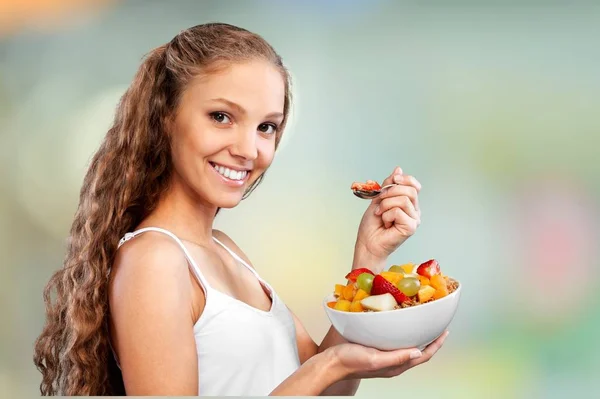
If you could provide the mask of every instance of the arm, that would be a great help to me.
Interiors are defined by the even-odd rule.
[[[297,343],[301,364],[314,364],[309,362],[316,358],[327,356],[326,348],[327,349],[337,345],[348,342],[332,327],[331,327],[321,343],[321,345],[317,345],[310,336],[301,322],[292,311],[293,318],[295,322]],[[341,380],[343,378],[337,378],[330,382],[323,390],[319,391],[318,395],[329,396],[351,396],[355,394],[360,383],[360,379]]]
[[[305,361],[300,368],[296,370],[293,374],[281,383],[275,390],[271,392],[270,396],[290,396],[294,395],[309,396],[313,396],[322,395],[327,388],[336,382],[346,377],[332,351],[328,351],[314,355]]]
[[[179,247],[168,238],[158,237],[151,233],[147,233],[129,242],[120,249],[114,265],[109,291],[112,343],[120,362],[127,395],[198,395],[198,365],[193,331],[192,290],[188,267]]]

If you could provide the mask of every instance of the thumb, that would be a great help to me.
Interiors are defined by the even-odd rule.
[[[392,184],[394,183],[393,178],[396,175],[402,175],[403,173],[402,169],[401,169],[398,165],[391,174],[383,181],[382,186],[382,187],[386,185]]]
[[[378,355],[375,358],[373,366],[377,371],[384,368],[398,366],[403,364],[411,360],[416,359],[422,356],[422,352],[416,348],[411,348],[409,349],[402,349],[390,351],[379,351]]]

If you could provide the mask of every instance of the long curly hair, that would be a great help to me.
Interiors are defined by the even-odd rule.
[[[192,78],[212,73],[233,63],[259,59],[269,61],[281,72],[285,85],[284,120],[276,138],[276,147],[279,143],[291,104],[290,77],[279,55],[262,37],[239,27],[221,23],[210,23],[196,26],[181,32],[168,43],[152,50],[144,59],[131,84],[121,99],[112,125],[94,156],[84,179],[78,208],[72,225],[63,267],[53,274],[43,293],[46,309],[46,324],[35,344],[34,363],[42,374],[41,395],[117,395],[125,393],[122,377],[111,351],[108,323],[109,316],[108,293],[109,272],[116,253],[118,241],[127,232],[132,230],[155,208],[160,197],[168,188],[172,167],[169,135],[165,128],[167,120],[173,117],[182,93]],[[263,179],[261,175],[245,193],[244,199]]]

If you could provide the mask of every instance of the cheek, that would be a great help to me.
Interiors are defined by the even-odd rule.
[[[181,134],[172,138],[171,147],[172,161],[174,168],[178,174],[188,181],[194,179],[198,172],[199,167],[204,155],[201,150],[206,148],[198,137],[186,134]]]
[[[257,146],[258,152],[257,167],[260,167],[261,169],[265,169],[269,167],[273,160],[275,152],[275,140],[260,140]]]

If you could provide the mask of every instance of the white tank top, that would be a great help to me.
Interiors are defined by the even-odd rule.
[[[235,260],[249,269],[270,293],[272,304],[270,311],[263,311],[212,288],[207,282],[200,269],[181,240],[171,232],[160,228],[148,227],[126,234],[120,241],[118,247],[138,235],[148,231],[160,232],[173,238],[180,246],[194,275],[204,290],[206,300],[204,310],[193,328],[198,359],[199,385],[199,396],[266,396],[300,366],[296,338],[295,324],[291,313],[269,284],[260,277],[257,272],[234,252],[217,239],[213,237]]]

